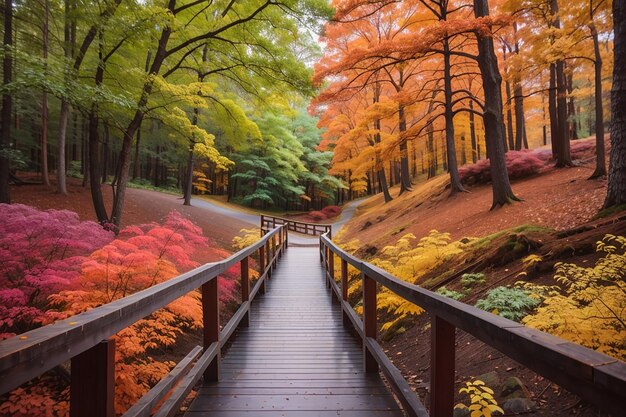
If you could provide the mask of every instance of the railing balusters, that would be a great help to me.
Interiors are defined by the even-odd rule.
[[[84,352],[72,358],[71,365],[70,408],[70,417],[90,416],[97,417],[115,417],[114,402],[115,379],[114,375],[115,363],[115,339],[107,339]]]
[[[263,245],[259,247],[259,270],[260,268],[259,275],[259,279],[263,279],[259,291],[262,294],[266,293],[265,292],[265,280],[263,276],[263,275],[265,271],[265,245]]]
[[[364,274],[362,274],[363,286],[363,317],[364,337],[376,339],[377,335],[377,294],[376,281]],[[364,364],[365,372],[371,373],[378,372],[378,363],[367,347],[367,345],[364,340],[363,346],[364,358]]]
[[[218,278],[217,276],[201,286],[203,317],[203,345],[205,350],[209,348],[213,342],[219,342],[220,327],[219,322],[219,297]],[[204,381],[219,381],[220,355],[219,350],[217,355],[209,365],[204,373]]]
[[[455,358],[455,327],[451,324],[436,315],[432,317],[431,326],[431,358],[430,362],[431,376],[430,403],[430,417],[448,417],[452,416],[454,404]]]
[[[242,303],[249,301],[250,292],[249,269],[249,257],[245,257],[240,261],[241,275],[241,293]],[[241,322],[241,325],[245,327],[249,327],[250,320],[249,316],[249,312],[247,312]]]
[[[328,247],[328,270],[329,274],[327,277],[327,281],[328,285],[326,286],[330,287],[330,280],[334,280],[334,253]]]
[[[341,295],[342,301],[348,301],[348,265],[347,260],[341,259]],[[347,314],[342,307],[342,321],[344,326],[350,325],[351,323]]]

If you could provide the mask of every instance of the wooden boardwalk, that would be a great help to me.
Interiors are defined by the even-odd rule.
[[[250,327],[240,329],[222,359],[220,382],[203,385],[186,413],[189,417],[212,416],[226,417],[245,416],[283,416],[287,417],[366,416],[371,417],[404,416],[395,400],[377,374],[366,374],[363,370],[363,356],[361,346],[342,326],[340,305],[331,301],[330,293],[325,284],[318,249],[310,247],[289,247],[267,284],[267,292],[252,305],[250,315]]]

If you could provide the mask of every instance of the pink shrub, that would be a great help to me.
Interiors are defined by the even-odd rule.
[[[342,208],[338,206],[336,206],[330,205],[332,206],[327,206],[322,209],[322,211],[326,216],[328,218],[332,218],[336,217],[341,214],[342,210]]]
[[[506,164],[510,179],[517,179],[527,177],[539,173],[545,165],[545,160],[542,160],[543,155],[539,156],[536,152],[528,150],[520,151],[509,151],[506,156]],[[491,181],[490,170],[490,163],[488,159],[478,161],[476,164],[463,166],[459,168],[459,173],[461,180],[467,184],[480,183],[485,183]]]
[[[24,205],[16,204],[12,205],[0,204],[0,318],[0,331],[4,338],[16,332],[26,331],[34,326],[46,324],[60,317],[59,313],[52,311],[46,311],[49,296],[72,285],[80,273],[81,267],[87,256],[113,239],[113,233],[103,230],[97,223],[80,221],[77,214],[66,210],[51,210],[43,211]]]
[[[308,216],[314,221],[321,221],[327,219],[327,217],[325,213],[321,211],[312,211],[308,213]]]

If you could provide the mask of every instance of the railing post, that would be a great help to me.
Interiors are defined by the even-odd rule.
[[[271,261],[271,250],[270,246],[269,239],[264,243],[265,249],[265,253],[266,257],[265,261],[265,265],[267,268],[267,279],[271,278],[272,271],[272,267],[270,263]]]
[[[325,246],[326,262],[326,268],[327,274],[326,272],[324,276],[327,289],[328,288],[330,288],[330,280],[327,275],[331,273],[331,260],[332,252],[329,246]]]
[[[362,274],[363,280],[363,316],[364,338],[371,338],[376,339],[377,335],[377,292],[376,281],[364,274]],[[365,372],[370,373],[378,372],[378,363],[367,347],[367,343],[363,340],[364,364]]]
[[[265,292],[265,279],[262,278],[265,271],[265,245],[263,245],[259,247],[259,258],[260,278],[258,278],[263,280],[259,289],[259,293],[264,294]]]
[[[249,258],[247,256],[240,261],[241,275],[241,291],[242,303],[248,301],[249,301],[250,288],[249,275]],[[249,310],[243,318],[240,324],[245,327],[249,327]]]
[[[305,234],[308,234],[308,225],[309,224],[305,223]]]
[[[455,361],[455,327],[451,324],[437,316],[434,316],[431,322],[431,360],[430,365],[431,373],[430,404],[430,417],[449,417],[453,415],[454,401]]]
[[[284,249],[286,250],[288,246],[288,230],[289,232],[288,224],[285,228],[284,226]]]
[[[342,301],[348,301],[348,265],[347,260],[341,259],[341,297]],[[351,323],[347,314],[344,310],[342,305],[342,321],[344,326],[345,326]]]
[[[70,417],[90,416],[97,417],[115,417],[114,402],[115,378],[114,374],[115,366],[115,339],[109,339],[103,341],[86,351],[72,358],[71,365],[70,408]]]
[[[201,286],[203,317],[203,345],[205,350],[209,348],[212,343],[219,342],[219,335],[220,331],[219,320],[219,299],[218,278],[217,276]],[[217,355],[209,365],[204,373],[204,381],[219,381],[220,368],[220,352],[219,349]]]
[[[335,279],[334,278],[334,254],[330,247],[328,247],[328,267],[329,271],[328,280],[328,285],[330,288],[330,281]]]

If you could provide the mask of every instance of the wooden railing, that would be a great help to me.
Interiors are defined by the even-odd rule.
[[[162,417],[175,415],[194,384],[203,376],[207,380],[217,380],[219,376],[220,351],[239,325],[249,326],[249,307],[256,294],[265,292],[265,280],[270,277],[278,259],[287,247],[287,229],[280,225],[269,232],[256,243],[221,261],[207,264],[160,284],[81,314],[0,342],[0,396],[71,359],[70,417],[114,417],[114,386],[115,344],[113,335],[191,291],[201,288],[204,327],[203,347],[197,346],[160,382],[125,413],[124,417],[150,416],[154,408],[170,393],[154,416]],[[218,277],[237,263],[241,264],[242,303],[227,324],[220,331]],[[249,276],[249,258],[258,252],[260,278],[251,289]]]
[[[430,394],[430,417],[452,417],[454,404],[455,360],[455,329],[461,329],[527,367],[614,416],[624,415],[626,404],[626,363],[595,351],[440,295],[403,281],[382,270],[347,253],[334,244],[326,235],[320,237],[321,254],[327,281],[341,304],[344,324],[352,324],[362,339],[365,359],[364,364],[366,372],[378,372],[379,366],[386,376],[407,414],[411,416],[429,416],[428,412],[397,369],[388,358],[377,341],[377,285],[384,286],[399,296],[425,309],[431,315]],[[348,302],[348,265],[352,265],[362,274],[363,321]],[[340,285],[335,281],[334,270],[335,255],[339,258],[341,265]]]
[[[332,228],[331,224],[323,224],[309,223],[278,217],[263,215],[261,215],[261,228],[273,228],[279,225],[286,225],[288,230],[291,231],[303,234],[317,236],[328,233],[330,235]]]

